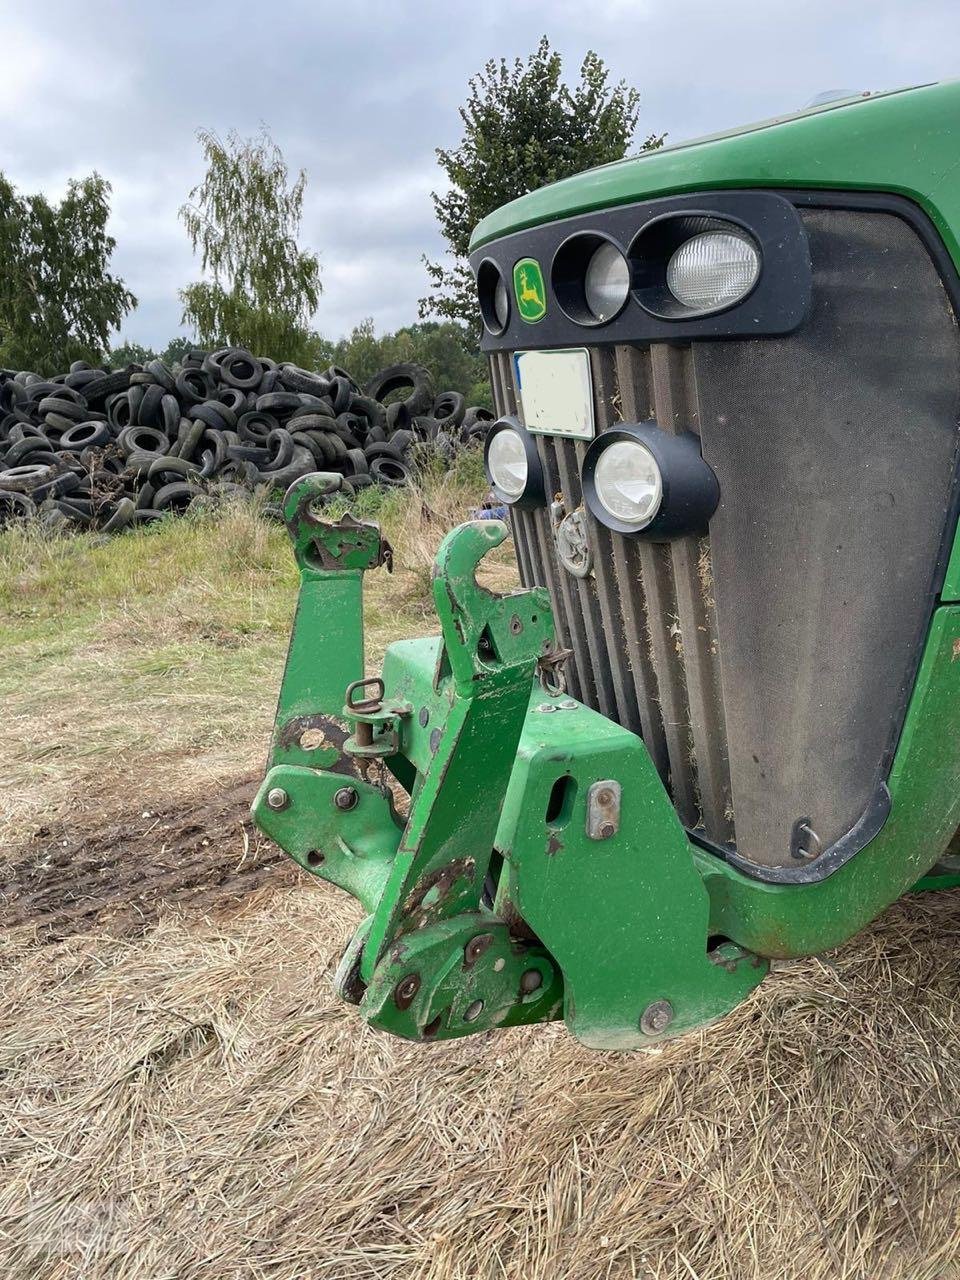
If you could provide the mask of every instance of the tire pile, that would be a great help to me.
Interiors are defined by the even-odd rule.
[[[171,368],[158,359],[115,372],[76,362],[67,374],[46,380],[35,374],[0,369],[0,524],[35,518],[52,531],[89,528],[108,533],[249,492],[282,493],[296,477],[318,470],[339,472],[348,495],[370,485],[407,486],[425,458],[438,456],[449,463],[459,448],[483,438],[493,417],[486,409],[466,406],[463,396],[451,390],[435,395],[429,370],[409,362],[384,369],[363,389],[339,366],[316,374],[233,347],[213,352],[193,351]]]

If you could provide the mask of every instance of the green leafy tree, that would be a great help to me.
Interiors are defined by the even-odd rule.
[[[115,369],[123,369],[132,364],[144,365],[158,356],[156,351],[139,343],[126,341],[111,349],[109,356],[109,364]]]
[[[107,234],[110,185],[96,172],[87,178],[69,181],[65,198],[56,206],[41,194],[24,196],[0,173],[0,365],[33,370],[47,375],[65,371],[73,360],[99,361],[107,350],[109,333],[137,303],[122,280],[111,275],[108,269],[116,241]]]
[[[430,370],[437,391],[454,390],[464,393],[469,403],[492,407],[485,360],[479,350],[474,330],[467,326],[453,321],[416,323],[389,334],[376,336],[372,319],[367,319],[336,344],[317,339],[314,366],[320,367],[334,363],[346,369],[363,385],[385,366],[401,362],[421,363]]]
[[[450,187],[432,195],[441,232],[447,243],[447,265],[424,259],[433,292],[420,302],[420,316],[438,315],[476,325],[477,312],[473,279],[466,259],[472,230],[483,217],[508,201],[544,185],[623,157],[633,138],[639,114],[639,93],[622,81],[610,86],[608,71],[598,54],[588,51],[581,66],[579,82],[571,88],[563,80],[562,60],[544,35],[535,52],[524,61],[491,60],[469,83],[469,98],[460,112],[465,132],[456,150],[437,150],[438,160]],[[649,135],[641,149],[661,147],[664,135]]]
[[[203,181],[193,189],[179,213],[196,252],[200,254],[202,270],[210,277],[182,289],[183,321],[194,329],[200,346],[239,345],[274,358],[306,363],[311,349],[308,322],[316,307],[322,289],[317,255],[298,247],[306,174],[302,170],[291,186],[282,153],[264,129],[254,139],[243,139],[232,131],[224,142],[211,131],[202,130],[197,134],[207,166]]]
[[[182,362],[183,358],[187,352],[195,348],[196,344],[185,337],[179,336],[170,340],[165,348],[159,353],[154,349],[135,342],[126,341],[110,350],[109,361],[113,368],[122,369],[132,363],[144,365],[150,361],[159,358],[170,367]]]

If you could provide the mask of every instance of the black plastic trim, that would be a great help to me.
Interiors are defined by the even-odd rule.
[[[512,282],[514,263],[529,257],[539,262],[545,279],[547,311],[535,326],[524,324],[511,296],[511,315],[501,333],[491,333],[487,325],[480,346],[484,352],[524,349],[547,349],[574,345],[667,342],[784,335],[796,331],[808,316],[811,299],[812,274],[807,236],[794,204],[778,192],[757,190],[727,190],[662,198],[596,211],[514,233],[479,249],[470,259],[472,269],[478,274],[485,263],[493,263],[506,282]],[[579,323],[567,314],[554,285],[553,261],[565,243],[582,235],[612,242],[630,262],[630,251],[647,227],[668,217],[686,217],[734,224],[753,239],[761,255],[762,269],[758,280],[746,297],[721,310],[664,318],[645,309],[638,297],[638,260],[634,257],[631,295],[618,315],[602,323]]]
[[[566,238],[558,247],[554,254],[550,270],[550,285],[557,302],[564,314],[577,326],[590,329],[597,329],[613,322],[622,312],[629,300],[633,286],[631,259],[611,237],[600,231],[578,231]],[[591,310],[586,300],[586,271],[593,256],[603,244],[610,244],[621,254],[630,274],[627,292],[616,311],[606,318],[598,318]]]

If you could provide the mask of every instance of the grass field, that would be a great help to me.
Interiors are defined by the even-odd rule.
[[[705,1280],[936,1280],[960,1275],[960,895],[908,899],[837,954],[779,966],[757,994],[718,1026],[643,1054],[598,1054],[582,1049],[560,1026],[495,1033],[422,1048],[371,1032],[330,993],[330,975],[359,913],[353,901],[302,875],[252,829],[245,815],[265,753],[296,591],[294,567],[283,529],[240,507],[101,543],[89,538],[48,541],[12,530],[0,535],[0,762],[3,847],[0,864],[0,1276],[37,1280],[351,1280],[359,1277],[566,1280],[635,1276]],[[429,595],[429,559],[442,531],[480,495],[481,481],[473,458],[448,479],[432,478],[419,502],[382,501],[379,513],[396,548],[396,573],[368,575],[368,648],[374,668],[388,640],[435,629]],[[488,581],[505,588],[514,580],[508,557],[500,553]]]

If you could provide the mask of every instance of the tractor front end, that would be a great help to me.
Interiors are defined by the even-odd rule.
[[[257,823],[306,869],[357,896],[367,916],[341,962],[337,988],[373,1025],[424,1041],[563,1016],[577,1038],[597,1048],[638,1048],[721,1017],[761,982],[770,959],[820,952],[849,938],[906,890],[958,883],[951,847],[960,818],[960,543],[956,539],[958,499],[960,184],[951,171],[960,131],[960,87],[946,84],[842,104],[595,170],[514,201],[478,227],[471,252],[498,415],[485,445],[488,479],[508,511],[524,590],[501,597],[479,587],[474,574],[485,551],[508,535],[505,523],[476,521],[451,532],[440,548],[433,582],[441,636],[391,645],[380,678],[364,679],[361,576],[390,557],[376,527],[349,520],[325,524],[313,504],[333,481],[320,475],[295,482],[284,506],[301,573],[301,591],[267,775],[253,807]]]

